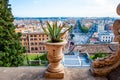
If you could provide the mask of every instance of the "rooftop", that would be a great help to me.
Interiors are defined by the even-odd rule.
[[[107,53],[114,53],[118,48],[118,44],[112,43],[108,44],[90,44],[80,45],[76,46],[74,50],[76,51],[79,50],[82,52],[94,53],[98,52]]]

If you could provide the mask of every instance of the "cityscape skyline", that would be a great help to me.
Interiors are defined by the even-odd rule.
[[[93,1],[89,0],[10,0],[10,2],[9,2],[12,6],[11,5],[13,14],[16,17],[118,17],[118,15],[116,13],[116,8],[119,3],[119,0],[91,0]]]

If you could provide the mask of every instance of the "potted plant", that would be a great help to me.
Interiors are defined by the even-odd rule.
[[[45,77],[48,78],[55,78],[59,79],[58,78],[60,79],[64,77],[64,68],[60,61],[61,61],[64,55],[62,52],[63,46],[68,42],[65,40],[60,38],[66,34],[66,32],[67,32],[72,28],[65,25],[66,24],[60,25],[62,24],[58,25],[57,22],[55,22],[51,25],[47,20],[46,24],[47,26],[46,28],[42,26],[42,28],[45,33],[45,34],[49,36],[50,40],[45,43],[46,47],[48,51],[47,57],[50,63],[48,66],[48,67],[45,73]]]

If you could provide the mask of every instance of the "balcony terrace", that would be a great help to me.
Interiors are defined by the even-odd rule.
[[[54,47],[55,45],[60,45],[60,46],[64,44],[65,43],[55,44],[55,42],[52,50],[53,55],[52,56],[50,55],[49,54],[48,59],[51,65],[48,68],[50,69],[47,69],[47,67],[28,67],[24,66],[14,67],[8,67],[10,68],[2,67],[0,69],[0,80],[120,80],[120,44],[119,46],[120,42],[120,20],[116,20],[114,24],[113,25],[113,31],[115,35],[115,42],[119,42],[117,50],[116,50],[115,46],[111,45],[110,46],[103,44],[99,46],[97,45],[93,45],[92,47],[88,45],[87,46],[81,45],[85,48],[87,49],[84,49],[88,52],[94,53],[96,51],[93,51],[98,49],[102,51],[108,51],[108,49],[111,50],[107,53],[111,53],[111,51],[115,52],[109,56],[110,57],[98,59],[94,60],[90,66],[86,67],[76,68],[77,67],[72,68],[66,67],[66,65],[64,65],[65,67],[66,68],[62,68],[60,63],[60,67],[59,68],[59,63],[63,56],[64,55],[60,53],[62,52],[63,51],[59,52],[58,51],[56,52],[61,54],[59,55],[57,54],[57,59],[56,57],[55,50],[56,50],[58,49],[59,51],[59,47],[57,46],[57,49],[55,48],[54,50]],[[65,57],[64,61],[67,60],[72,57],[73,59],[74,60],[78,60],[79,63],[75,63],[78,61],[76,61],[72,63],[81,65],[82,57],[80,61],[79,55],[75,56],[71,56],[71,57],[65,56],[66,58]],[[57,76],[59,78],[62,74],[63,76],[64,74],[63,79],[48,79],[49,76],[49,78]],[[120,16],[120,3],[119,6],[117,8],[117,12]],[[71,65],[71,61],[69,61],[65,63],[66,64],[68,63],[67,67],[68,66],[69,66],[70,63]],[[48,70],[46,73],[47,77],[45,79],[45,73],[46,69]],[[65,74],[61,72],[64,71],[65,71]],[[51,45],[51,43],[50,43],[46,45]],[[52,71],[50,72],[52,73],[48,73],[48,71]],[[52,58],[55,58],[53,61]],[[76,50],[80,51],[77,49],[76,49]],[[62,50],[62,48],[60,49]],[[70,60],[72,60],[71,58]],[[62,63],[64,64],[64,62]],[[59,69],[60,68],[62,69]],[[48,75],[49,74],[51,75]]]
[[[46,79],[44,76],[44,74],[46,67],[20,67],[6,68],[2,67],[1,69],[0,67],[0,80],[109,80],[105,77],[95,77],[92,75],[91,74],[89,71],[89,68],[65,68],[65,74],[64,79]]]

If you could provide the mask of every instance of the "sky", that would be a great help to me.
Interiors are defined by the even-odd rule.
[[[13,14],[15,17],[119,17],[116,12],[116,8],[117,6],[120,2],[120,0],[9,0],[9,2],[12,6],[11,5]]]

